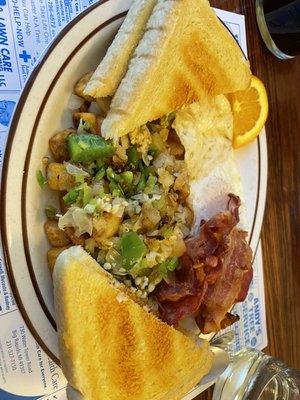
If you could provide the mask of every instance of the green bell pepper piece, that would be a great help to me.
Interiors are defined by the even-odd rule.
[[[165,264],[165,268],[169,271],[173,271],[177,268],[179,261],[178,263],[178,258],[173,256],[173,257],[168,258],[164,263]]]
[[[158,151],[154,146],[150,146],[149,150],[148,151],[148,155],[152,156],[154,158],[158,155]]]
[[[163,279],[167,282],[168,282],[168,273],[174,271],[177,267],[179,262],[177,257],[170,257],[158,266],[158,270],[161,277]]]
[[[150,174],[147,180],[146,186],[148,187],[146,188],[153,189],[155,185],[157,180],[156,177]]]
[[[58,219],[56,215],[57,215],[57,209],[55,207],[51,206],[47,206],[45,209],[45,213],[47,218],[50,220],[56,220]]]
[[[129,188],[131,185],[133,181],[133,172],[131,171],[126,171],[120,174],[120,176],[122,185],[123,185],[127,188]]]
[[[110,167],[108,167],[106,171],[107,178],[111,181],[120,182],[120,176]]]
[[[143,192],[146,186],[146,177],[144,173],[141,173],[141,176],[137,186],[137,192]]]
[[[115,152],[115,148],[111,142],[106,140],[100,136],[91,134],[72,134],[68,136],[68,150],[72,161],[86,163],[91,162],[108,157],[112,156]]]
[[[125,197],[123,190],[119,184],[115,181],[112,180],[109,184],[109,188],[111,193],[113,196],[114,197]]]
[[[84,207],[89,203],[92,198],[92,191],[91,186],[90,188],[87,184],[83,184],[85,185],[82,185],[82,197],[83,207]]]
[[[133,145],[126,150],[126,152],[128,159],[128,164],[134,168],[136,169],[138,168],[139,160],[139,156],[137,151],[135,147]]]
[[[103,167],[99,169],[93,179],[93,182],[102,182],[100,181],[104,178],[106,171],[104,167]]]
[[[146,247],[143,241],[136,232],[129,232],[122,235],[120,242],[121,252],[123,260],[123,266],[126,270],[130,270],[135,264],[139,262],[146,253]]]
[[[64,197],[63,195],[63,199],[66,205],[70,205],[74,203],[75,203],[79,196],[79,191],[76,187],[75,189],[71,189]]]
[[[41,170],[37,170],[36,173],[36,178],[38,183],[41,188],[44,188],[47,184],[47,180],[44,176]]]

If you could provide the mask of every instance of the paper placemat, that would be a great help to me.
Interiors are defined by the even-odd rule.
[[[0,0],[0,175],[2,165],[9,124],[15,106],[28,76],[42,53],[61,29],[80,12],[97,1],[91,0]],[[66,400],[65,388],[66,381],[59,367],[51,360],[47,356],[33,338],[23,320],[13,297],[8,280],[2,252],[0,250],[0,400],[28,399],[61,400]],[[235,341],[232,350],[236,351],[245,346],[255,347],[259,349],[266,347],[267,341],[261,247],[259,245],[254,264],[254,277],[246,301],[235,306],[235,310],[240,317],[240,321],[228,329],[235,331]],[[243,16],[220,10],[216,10],[218,15],[232,32],[247,55],[245,23]]]

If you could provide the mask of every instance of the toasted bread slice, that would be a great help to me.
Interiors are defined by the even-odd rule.
[[[157,0],[134,0],[125,19],[101,63],[100,64],[91,78],[86,87],[84,93],[89,96],[96,98],[109,96],[114,94],[118,86],[127,70],[129,61],[136,47],[144,32],[148,20],[152,12]]]
[[[136,302],[128,289],[100,267],[80,246],[69,249],[60,254],[54,269],[54,292],[61,362],[63,370],[71,386],[81,394],[84,400],[108,399],[113,400],[179,400],[200,381],[203,376],[211,369],[213,355],[206,340],[199,345],[193,340],[161,321]]]
[[[217,17],[207,0],[159,0],[148,22],[145,33],[135,51],[127,72],[119,86],[111,105],[111,109],[103,123],[102,130],[108,138],[117,138],[152,120],[156,119],[187,104],[200,100],[204,97],[234,92],[248,87],[250,83],[250,70],[249,65],[237,43]]]

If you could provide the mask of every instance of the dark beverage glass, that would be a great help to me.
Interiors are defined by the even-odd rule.
[[[300,54],[300,0],[256,0],[256,12],[258,25],[263,39],[266,45],[274,55],[281,59],[288,59]]]

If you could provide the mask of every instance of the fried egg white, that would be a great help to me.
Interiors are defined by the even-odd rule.
[[[237,195],[241,198],[242,204],[240,211],[240,221],[239,228],[243,229],[247,229],[247,219],[243,191],[240,174],[234,155],[232,147],[233,119],[230,104],[225,96],[221,95],[213,98],[208,98],[201,102],[194,103],[178,111],[174,121],[173,126],[182,143],[185,148],[185,158],[190,180],[190,201],[194,211],[195,219],[192,234],[196,234],[199,229],[202,218],[207,220],[217,213],[226,209],[228,200],[228,194],[233,193]]]

